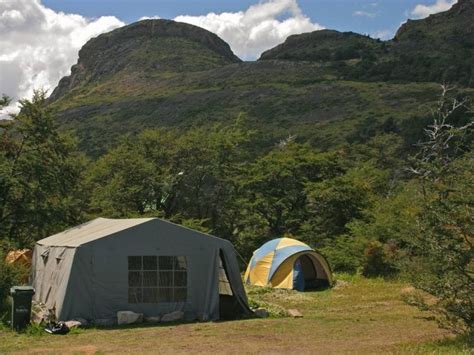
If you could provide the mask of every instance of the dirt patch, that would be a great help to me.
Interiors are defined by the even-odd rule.
[[[69,347],[62,349],[61,348],[61,353],[66,354],[79,354],[92,355],[96,353],[97,353],[98,349],[96,346],[90,345],[85,345],[81,346],[77,346]],[[51,353],[53,349],[49,348],[43,348],[39,349],[29,349],[25,353],[32,354],[40,354]],[[24,354],[25,352],[26,351],[21,351],[23,352],[18,352],[18,354]]]

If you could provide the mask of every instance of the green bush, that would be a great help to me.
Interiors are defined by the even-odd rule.
[[[366,246],[364,252],[364,258],[362,266],[362,274],[367,277],[378,276],[383,276],[385,277],[390,276],[397,272],[395,264],[397,252],[397,247],[393,244],[388,243],[384,244],[378,241],[370,241]]]
[[[277,318],[285,317],[289,316],[287,310],[283,307],[274,303],[272,303],[253,298],[254,297],[250,297],[249,296],[248,301],[250,308],[255,309],[253,310],[260,308],[266,309],[269,314],[270,318]]]
[[[362,262],[363,246],[362,241],[348,235],[342,235],[327,243],[327,246],[319,249],[327,259],[333,271],[349,273],[355,273],[360,269]]]
[[[275,318],[285,317],[288,316],[287,310],[283,307],[277,304],[263,300],[266,295],[274,295],[276,292],[281,291],[270,287],[262,287],[258,286],[246,285],[246,290],[248,297],[248,303],[251,309],[263,308],[267,310],[270,317]]]

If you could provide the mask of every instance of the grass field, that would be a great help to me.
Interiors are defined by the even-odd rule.
[[[219,322],[154,325],[145,325],[107,329],[77,329],[64,336],[47,334],[41,331],[30,330],[30,334],[16,334],[7,330],[0,330],[0,352],[27,353],[84,353],[88,354],[105,353],[182,353],[186,352],[201,353],[329,353],[470,353],[469,345],[449,332],[438,327],[431,314],[426,314],[404,303],[400,296],[411,288],[400,282],[373,279],[343,277],[344,282],[331,290],[301,293],[290,291],[251,288],[248,293],[253,301],[270,304],[271,309],[295,308],[304,314],[304,318],[274,318]]]

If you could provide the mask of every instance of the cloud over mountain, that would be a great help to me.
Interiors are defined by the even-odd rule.
[[[232,13],[226,12],[217,14],[211,13],[201,16],[189,16],[185,15],[176,17],[176,21],[184,22],[199,26],[217,34],[228,43],[236,54],[243,59],[254,59],[259,56],[262,52],[283,42],[289,35],[318,30],[323,28],[320,24],[312,22],[310,18],[303,14],[296,0],[270,0],[250,6],[247,10]]]
[[[415,8],[411,11],[411,15],[419,19],[428,17],[429,15],[448,10],[458,1],[456,0],[436,0],[436,2],[430,5],[419,4],[415,6]]]
[[[56,85],[60,78],[68,73],[71,66],[77,59],[79,49],[90,38],[124,25],[124,23],[115,17],[107,16],[94,19],[88,19],[79,15],[56,12],[42,5],[39,0],[1,0],[0,6],[0,94],[4,93],[16,100],[20,98],[31,96],[33,89],[51,89]],[[12,106],[9,109],[14,111],[16,107]]]
[[[79,49],[91,38],[126,24],[114,16],[104,16],[93,20],[79,15],[56,12],[44,6],[40,0],[0,0],[0,94],[4,93],[12,97],[15,101],[24,97],[31,97],[33,89],[43,88],[51,91],[62,77],[68,74],[71,66],[76,62]],[[177,16],[175,20],[200,26],[215,33],[228,42],[234,52],[243,59],[255,59],[264,51],[282,42],[290,35],[322,29],[323,27],[303,14],[296,0],[269,0],[250,6],[247,10],[237,12],[211,13],[201,16]],[[9,109],[15,112],[15,103]],[[146,18],[159,18],[158,15]]]

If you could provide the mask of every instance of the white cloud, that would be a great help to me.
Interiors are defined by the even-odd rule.
[[[415,8],[411,11],[411,15],[419,19],[428,17],[429,15],[448,10],[458,1],[456,0],[437,0],[436,2],[430,5],[419,4],[415,6]]]
[[[355,11],[353,14],[353,16],[358,16],[362,17],[375,18],[377,15],[374,13],[369,12],[360,10],[359,11]]]
[[[304,15],[295,0],[269,0],[250,6],[247,10],[231,13],[227,12],[218,14],[214,13],[210,13],[202,16],[189,16],[185,15],[176,17],[176,21],[189,23],[206,29],[217,34],[230,45],[235,54],[244,59],[256,59],[262,52],[275,46],[281,43],[290,35],[313,31],[323,29],[323,27],[317,23],[312,22],[311,19]]]
[[[140,18],[139,19],[138,21],[146,20],[155,19],[161,19],[161,17],[159,16],[144,16]]]
[[[393,31],[389,30],[379,30],[381,31],[377,31],[372,34],[371,35],[372,38],[384,40],[388,40],[392,38],[393,38],[394,34]]]
[[[114,17],[108,16],[92,19],[88,19],[79,15],[56,12],[42,5],[40,0],[0,0],[0,95],[4,93],[12,97],[14,102],[8,109],[13,112],[17,110],[15,101],[24,97],[30,97],[34,89],[42,88],[52,90],[57,84],[60,78],[68,74],[71,66],[77,61],[78,51],[87,40],[102,33],[124,25],[121,21]]]

